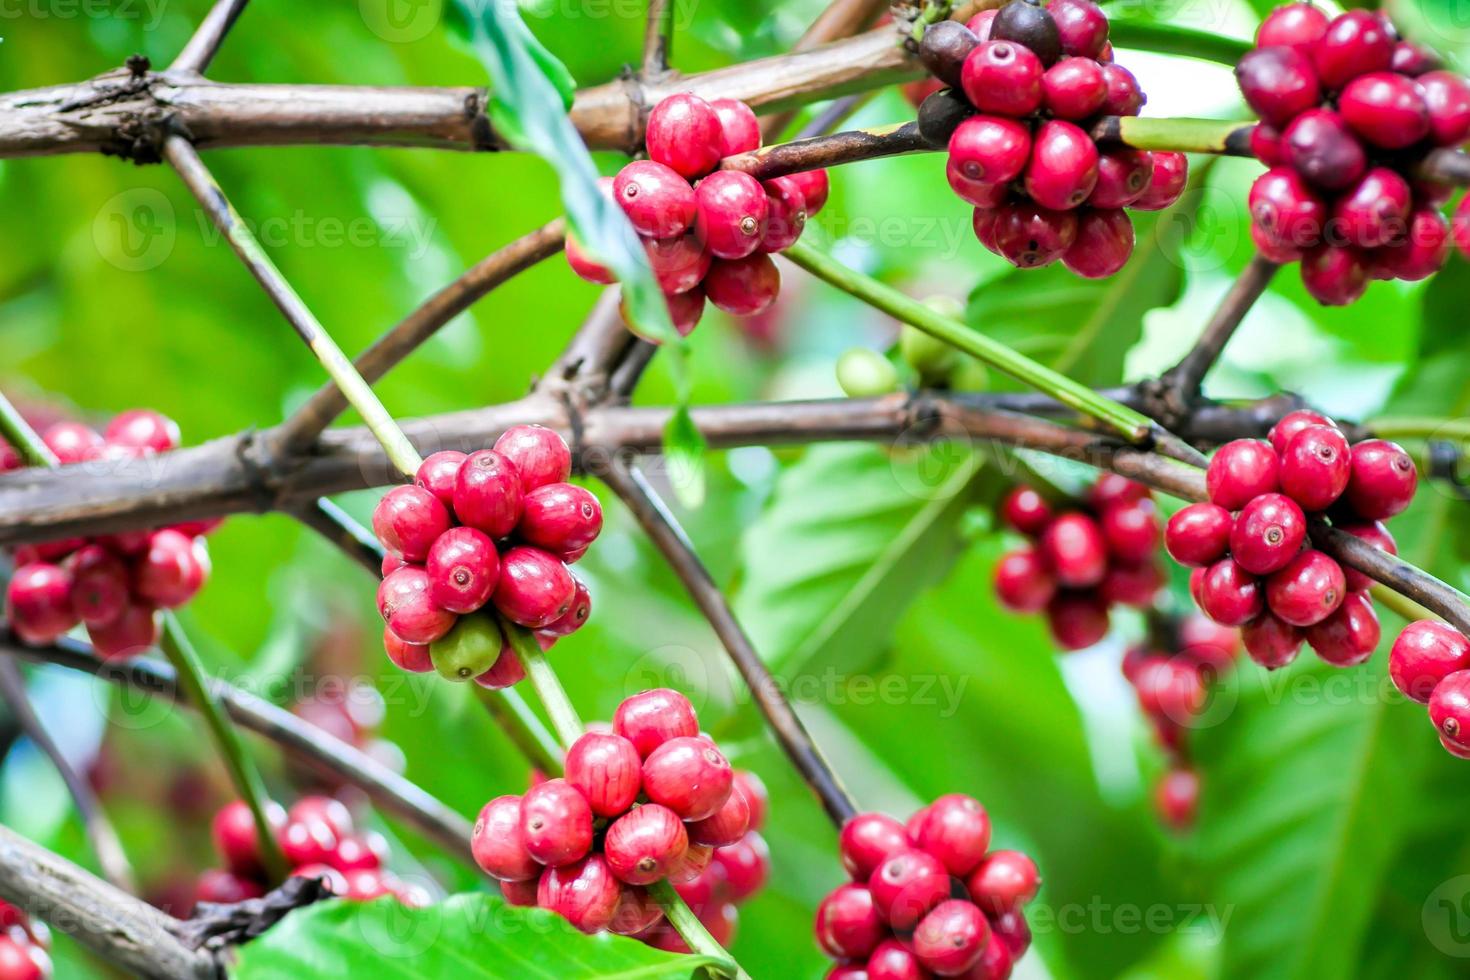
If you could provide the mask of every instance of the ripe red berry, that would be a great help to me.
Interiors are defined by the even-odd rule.
[[[623,701],[614,714],[613,731],[633,743],[641,757],[645,759],[660,746],[673,739],[694,737],[700,733],[694,709],[686,697],[678,692],[667,689],[653,689],[633,696]]]
[[[733,171],[722,171],[713,174],[700,182],[696,189],[697,207],[696,228],[712,254],[717,258],[740,259],[756,251],[766,232],[769,206],[764,189],[756,179],[747,174]]]
[[[941,861],[924,851],[908,849],[897,852],[885,859],[871,875],[868,884],[875,907],[894,930],[911,930],[927,912],[950,896],[950,877]]]
[[[1266,575],[1282,569],[1297,555],[1306,539],[1306,517],[1297,502],[1281,493],[1256,496],[1242,509],[1231,532],[1229,548],[1232,558],[1246,571],[1254,575]]]
[[[372,521],[374,532],[387,551],[415,563],[423,562],[435,540],[451,526],[451,519],[447,509],[433,493],[419,486],[400,486],[392,489],[379,501],[374,511]]]
[[[278,836],[280,848],[289,865],[293,867],[326,863],[339,842],[338,835],[324,822],[317,820],[297,821],[292,819],[283,827]]]
[[[756,773],[746,770],[735,770],[732,792],[739,792],[746,798],[749,810],[748,829],[759,830],[764,824],[769,805],[769,795],[764,783]]]
[[[951,875],[962,877],[974,869],[988,849],[991,833],[988,815],[980,802],[962,794],[950,794],[940,797],[923,810],[923,816],[911,838],[915,846],[940,860]]]
[[[760,147],[762,139],[759,123],[753,111],[745,103],[735,99],[712,99],[709,104],[719,118],[721,132],[720,153],[722,157],[750,152]]]
[[[429,491],[447,508],[452,507],[454,489],[460,467],[466,458],[466,454],[451,449],[434,453],[424,459],[415,475],[415,485]]]
[[[380,870],[390,857],[387,840],[375,832],[343,835],[327,859],[329,864],[348,876],[355,872]]]
[[[1439,211],[1431,207],[1422,207],[1411,214],[1408,220],[1406,235],[1400,241],[1392,241],[1373,254],[1374,274],[1404,281],[1422,281],[1442,269],[1448,255],[1450,246],[1450,229],[1448,221]]]
[[[1134,504],[1111,506],[1103,509],[1098,521],[1110,556],[1115,560],[1131,564],[1142,563],[1152,558],[1158,547],[1160,532],[1152,500]]]
[[[854,880],[864,883],[887,857],[910,846],[903,825],[894,818],[878,813],[863,813],[850,818],[842,827],[839,837],[839,852],[844,868]]]
[[[681,737],[669,740],[652,751],[645,759],[642,770],[643,789],[648,798],[673,810],[683,820],[702,820],[717,812],[731,793],[733,774],[727,759],[713,744],[699,737]]]
[[[1394,642],[1389,659],[1389,673],[1396,687],[1407,696],[1422,703],[1428,702],[1436,686],[1452,673],[1470,669],[1470,641],[1452,627],[1436,621],[1422,620],[1409,623]]]
[[[255,877],[263,872],[257,831],[253,815],[248,805],[237,799],[227,804],[216,813],[211,824],[212,840],[216,850],[231,871],[246,877]],[[286,812],[276,803],[266,803],[266,818],[275,833],[286,823]]]
[[[718,866],[724,874],[725,883],[724,892],[727,899],[733,902],[744,901],[763,887],[769,874],[769,848],[759,833],[750,832],[736,844],[716,849],[711,867]]]
[[[1222,445],[1210,462],[1206,475],[1207,490],[1212,502],[1230,511],[1238,510],[1255,497],[1278,490],[1278,457],[1268,444],[1259,440],[1239,439]]]
[[[487,670],[473,677],[473,681],[479,686],[492,690],[499,690],[511,687],[523,680],[526,676],[523,663],[513,649],[507,643],[501,649],[493,665]],[[538,633],[538,641],[544,651],[549,646]]]
[[[768,204],[768,214],[766,232],[758,250],[767,253],[781,252],[801,238],[808,217],[805,200],[799,183],[793,177],[778,177],[763,182]]]
[[[1107,576],[1098,588],[1098,595],[1108,604],[1124,605],[1140,609],[1149,609],[1153,604],[1159,591],[1165,584],[1163,573],[1155,562],[1149,560],[1137,564],[1111,563]]]
[[[1319,242],[1325,230],[1328,216],[1327,206],[1296,170],[1289,166],[1276,166],[1256,179],[1249,194],[1249,207],[1254,224],[1273,242],[1296,249],[1308,248]]]
[[[1359,75],[1390,69],[1393,58],[1394,40],[1390,35],[1383,20],[1375,13],[1363,10],[1353,10],[1339,16],[1329,23],[1322,37],[1312,45],[1312,60],[1323,85],[1330,89],[1340,88]]]
[[[565,256],[569,265],[577,276],[587,282],[602,285],[609,285],[618,281],[615,273],[607,266],[598,261],[574,233],[569,231],[565,241]]]
[[[1271,611],[1284,622],[1303,627],[1315,625],[1337,610],[1347,593],[1344,572],[1334,559],[1319,551],[1309,549],[1298,554],[1286,565],[1266,580],[1266,595]]]
[[[52,424],[42,434],[42,440],[57,458],[60,465],[68,465],[97,458],[104,446],[103,438],[89,427],[80,423],[63,421]]]
[[[1003,938],[992,928],[980,958],[970,971],[969,980],[1009,980],[1014,966],[1014,960]]]
[[[1108,86],[1108,94],[1101,109],[1104,115],[1137,116],[1146,102],[1146,98],[1136,77],[1128,69],[1113,63],[1103,63],[1101,69]]]
[[[726,800],[716,812],[707,818],[689,823],[687,830],[692,842],[713,847],[727,846],[738,842],[750,827],[751,811],[747,798],[738,786],[732,786],[732,790]]]
[[[457,618],[454,614],[436,605],[430,597],[431,582],[426,571],[418,566],[405,566],[392,573],[380,583],[377,594],[378,608],[389,628],[401,639],[409,643],[429,644],[446,635],[453,626]]]
[[[1087,201],[1090,206],[1097,208],[1121,208],[1130,206],[1147,192],[1152,182],[1154,162],[1151,152],[1124,148],[1119,148],[1100,154],[1098,181]]]
[[[979,112],[1012,117],[1023,117],[1035,112],[1043,102],[1042,79],[1044,71],[1041,61],[1030,49],[1011,41],[994,39],[979,44],[967,57],[962,68],[961,83],[967,99]]]
[[[939,904],[922,919],[915,930],[912,941],[915,955],[926,968],[941,976],[959,975],[971,969],[979,959],[989,939],[990,928],[983,913],[970,901],[951,899]]]
[[[1133,225],[1126,212],[1120,209],[1106,210],[1086,209],[1080,213],[1076,240],[1063,257],[1063,262],[1070,271],[1085,278],[1094,279],[1106,278],[1121,270],[1131,256],[1135,241]]]
[[[1025,186],[1028,194],[1039,206],[1059,211],[1072,209],[1085,202],[1098,182],[1099,154],[1096,145],[1087,133],[1074,124],[1061,120],[1051,120],[1042,124],[1034,135],[1031,156],[1025,171]]]
[[[1157,211],[1165,209],[1176,203],[1185,191],[1188,181],[1188,160],[1184,153],[1169,151],[1152,151],[1153,168],[1150,182],[1144,193],[1128,206],[1134,211]]]
[[[660,239],[643,239],[644,248],[661,290],[670,295],[687,292],[698,286],[708,270],[712,258],[695,232],[689,232],[672,238]]]
[[[1308,252],[1301,260],[1301,274],[1303,283],[1309,293],[1320,303],[1327,306],[1348,306],[1362,296],[1368,283],[1368,266],[1363,254],[1355,248],[1322,245]]]
[[[1020,201],[1001,205],[995,210],[990,235],[993,250],[1018,268],[1036,268],[1048,265],[1062,257],[1075,240],[1077,229],[1077,218],[1072,212],[1050,210],[1030,202]]]
[[[1284,128],[1299,115],[1318,106],[1321,101],[1321,88],[1310,58],[1299,50],[1291,47],[1262,47],[1249,52],[1240,59],[1235,70],[1236,78],[1246,102],[1265,122],[1279,128]]]
[[[504,553],[501,562],[501,573],[492,597],[496,607],[511,620],[527,628],[538,629],[551,625],[570,610],[576,594],[575,582],[564,563],[554,555],[535,547],[518,545]]]
[[[1025,168],[1030,157],[1032,141],[1029,129],[1017,121],[995,116],[973,116],[962,122],[954,131],[948,147],[950,164],[968,181],[987,184],[1001,184],[1016,179]]]
[[[131,602],[113,621],[101,626],[90,626],[88,632],[94,651],[103,659],[123,659],[141,654],[157,645],[160,632],[160,624],[153,607]]]
[[[1370,659],[1377,647],[1381,634],[1380,624],[1370,597],[1359,593],[1350,593],[1336,612],[1306,630],[1306,641],[1323,661],[1338,667],[1356,666]]]
[[[65,563],[73,578],[69,594],[71,610],[82,622],[91,625],[104,625],[116,619],[128,604],[131,594],[128,569],[121,560],[108,549],[99,544],[89,544],[82,547],[67,559]]]
[[[567,752],[565,765],[566,781],[582,793],[595,815],[602,817],[614,817],[625,813],[637,798],[641,788],[641,761],[636,748],[629,740],[614,734],[590,732],[581,736]]]
[[[1329,17],[1318,7],[1310,3],[1298,2],[1276,8],[1263,19],[1256,36],[1256,45],[1261,48],[1280,46],[1300,46],[1308,48],[1326,33]]]
[[[1391,168],[1376,167],[1371,169],[1355,184],[1346,189],[1334,204],[1332,213],[1331,238],[1334,242],[1367,248],[1380,247],[1405,236],[1412,207],[1412,192],[1407,181]]]
[[[1436,145],[1444,147],[1458,146],[1470,136],[1470,82],[1455,72],[1436,70],[1417,79],[1428,115],[1431,138]]]
[[[885,939],[874,951],[867,961],[860,980],[922,980],[926,980],[929,975],[910,948],[897,939]]]
[[[471,840],[472,852],[477,863],[486,873],[503,882],[514,881],[533,881],[541,874],[541,866],[526,848],[521,828],[522,818],[522,799],[518,796],[508,795],[491,799],[482,809],[476,822]]]
[[[1316,425],[1336,428],[1336,423],[1328,417],[1317,412],[1309,410],[1295,410],[1282,417],[1269,431],[1268,439],[1273,449],[1280,455],[1284,454],[1292,437],[1305,428]]]
[[[998,850],[987,855],[968,877],[966,885],[972,899],[987,915],[998,915],[1019,909],[1035,897],[1040,887],[1040,877],[1034,862],[1025,854],[1012,850]]]
[[[1280,458],[1279,479],[1282,491],[1308,511],[1323,511],[1336,501],[1346,489],[1351,471],[1351,456],[1347,440],[1334,426],[1314,425],[1302,429],[1292,436]]]
[[[1305,633],[1298,627],[1287,623],[1268,611],[1242,629],[1242,638],[1248,654],[1255,663],[1269,670],[1276,670],[1289,665],[1297,657]]]
[[[957,158],[951,156],[946,159],[946,178],[954,192],[963,200],[977,207],[975,222],[981,221],[980,211],[988,212],[1006,203],[1011,198],[1011,189],[1009,184],[994,184],[970,180],[960,171]],[[987,241],[977,226],[976,235],[984,245]],[[987,248],[994,250],[992,245],[987,244]]]
[[[1340,529],[1364,540],[1376,547],[1393,555],[1397,554],[1396,542],[1391,534],[1381,523],[1375,521],[1370,523],[1339,525]],[[1344,571],[1349,592],[1363,592],[1371,588],[1374,583],[1372,578],[1359,571],[1345,566]]]
[[[646,144],[650,158],[671,168],[684,178],[693,180],[713,171],[721,158],[724,136],[719,114],[708,102],[691,93],[680,93],[664,99],[652,110],[647,124]]]
[[[1251,154],[1268,167],[1273,167],[1286,162],[1281,142],[1281,133],[1278,128],[1265,122],[1260,122],[1251,128],[1250,139]]]
[[[469,455],[460,468],[454,490],[454,511],[461,523],[481,530],[496,540],[511,534],[520,518],[523,502],[523,486],[516,467],[510,459],[494,450],[480,450]]]
[[[525,495],[521,517],[516,529],[517,536],[524,541],[563,558],[584,551],[598,537],[602,524],[602,509],[596,496],[584,488],[565,483],[544,485]]]
[[[1056,583],[1038,552],[1028,548],[1006,554],[997,564],[994,577],[994,583],[998,599],[1007,609],[1022,613],[1035,613],[1045,608],[1056,592]]]
[[[425,568],[430,580],[429,596],[436,605],[453,613],[464,614],[475,612],[489,601],[500,576],[500,558],[494,542],[480,530],[463,526],[452,528],[441,534],[429,552]]]
[[[829,175],[826,169],[817,169],[788,175],[791,180],[795,182],[800,189],[806,204],[806,211],[808,218],[814,217],[821,211],[828,199],[830,191]]]
[[[1050,506],[1044,497],[1031,487],[1017,486],[1007,493],[1000,506],[1000,515],[1002,520],[1016,531],[1031,536],[1039,535],[1051,521],[1053,514]]]
[[[586,798],[563,778],[554,778],[533,786],[521,800],[521,834],[526,850],[541,864],[554,867],[578,861],[590,851],[593,839],[593,815]]]
[[[704,281],[705,292],[711,304],[733,316],[754,316],[768,309],[779,295],[781,280],[780,273],[770,255],[759,252],[737,260],[714,260]]]
[[[1351,473],[1344,497],[1355,513],[1365,520],[1384,520],[1404,511],[1412,501],[1417,485],[1418,474],[1412,458],[1401,447],[1391,442],[1375,439],[1353,445]]]
[[[1400,40],[1395,45],[1391,67],[1392,71],[1418,79],[1442,67],[1442,63],[1436,54],[1412,42]]]
[[[1384,149],[1402,149],[1420,142],[1430,133],[1430,116],[1421,87],[1412,79],[1390,71],[1380,71],[1361,76],[1348,83],[1339,96],[1338,108],[1349,127],[1367,142]]]
[[[606,857],[614,875],[620,880],[633,885],[647,885],[665,879],[684,855],[689,843],[685,826],[676,813],[665,806],[654,803],[637,807],[617,819],[609,826],[604,843]]]
[[[634,935],[652,929],[663,920],[663,912],[657,901],[644,889],[636,886],[622,886],[618,909],[608,927],[608,931],[618,935]],[[694,909],[698,915],[699,909]]]
[[[695,191],[684,177],[669,167],[651,160],[632,162],[623,167],[614,180],[614,196],[637,233],[650,238],[665,239],[682,235],[693,225],[696,210]]]
[[[493,450],[511,464],[517,476],[522,493],[529,493],[546,484],[567,482],[571,471],[571,457],[569,447],[558,433],[544,426],[524,424],[510,427],[494,443]]]
[[[835,959],[862,959],[868,957],[887,934],[886,924],[875,907],[870,891],[863,885],[849,883],[840,886],[826,896],[817,908],[814,926],[817,940],[825,952]]]
[[[1182,565],[1193,567],[1204,567],[1222,559],[1228,550],[1234,521],[1227,509],[1208,502],[1189,505],[1174,514],[1167,523],[1165,533],[1165,546],[1171,556]]]
[[[1046,107],[1057,118],[1076,122],[1088,119],[1098,114],[1108,96],[1108,85],[1106,77],[1099,64],[1092,59],[1071,57],[1062,59],[1046,71],[1042,77],[1043,100]]]
[[[1098,6],[1090,0],[1051,0],[1046,5],[1055,22],[1063,50],[1067,55],[1096,59],[1103,53],[1108,37],[1108,23],[1106,17]]]
[[[1042,557],[1061,585],[1071,588],[1088,588],[1101,582],[1107,571],[1107,548],[1100,527],[1092,517],[1077,512],[1060,515],[1043,533],[1039,545]]]
[[[611,923],[619,905],[622,889],[601,855],[592,854],[577,862],[561,867],[549,867],[541,874],[537,894],[537,904],[560,915],[581,931],[591,934],[604,931]]]
[[[1200,787],[1199,778],[1195,771],[1183,768],[1170,770],[1155,790],[1155,805],[1161,820],[1173,830],[1182,831],[1189,829],[1194,823],[1197,811]]]
[[[1331,190],[1340,190],[1355,184],[1367,169],[1367,157],[1364,149],[1340,115],[1330,109],[1318,108],[1299,114],[1283,131],[1283,152],[1288,163],[1312,184]]]
[[[1108,631],[1110,622],[1107,600],[1101,596],[1086,592],[1064,592],[1058,594],[1048,606],[1046,611],[1049,627],[1054,641],[1064,650],[1078,650],[1087,648],[1101,641]]]
[[[580,629],[590,617],[591,609],[591,597],[586,585],[573,575],[575,586],[574,596],[570,608],[561,618],[542,628],[539,632],[556,637],[568,636]]]
[[[180,430],[176,422],[155,411],[144,409],[134,409],[122,412],[112,419],[103,431],[103,439],[107,444],[154,452],[164,452],[176,448],[181,442]]]
[[[1204,613],[1222,626],[1241,626],[1256,618],[1265,606],[1264,590],[1258,579],[1244,569],[1232,558],[1225,558],[1205,569],[1200,582],[1197,600]]]
[[[1447,749],[1452,746],[1464,753],[1470,753],[1470,671],[1459,671],[1448,675],[1436,685],[1429,700],[1429,715]]]

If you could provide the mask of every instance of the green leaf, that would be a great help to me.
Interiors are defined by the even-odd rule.
[[[442,978],[596,978],[628,980],[703,976],[702,968],[720,963],[708,957],[664,953],[631,939],[609,935],[585,936],[556,914],[544,910],[512,907],[486,894],[465,894],[424,909],[407,909],[390,897],[367,903],[328,901],[293,913],[263,936],[244,946],[232,975],[239,980],[277,980],[284,977],[333,976],[372,976],[386,980],[438,980]]]
[[[703,503],[705,495],[705,469],[704,465],[707,442],[692,420],[687,405],[681,403],[670,418],[664,434],[664,452],[672,477],[671,484],[680,502],[688,508],[697,508]]]

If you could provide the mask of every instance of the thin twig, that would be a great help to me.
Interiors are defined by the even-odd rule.
[[[641,77],[646,80],[658,77],[669,70],[676,3],[672,0],[649,0],[644,45]]]
[[[336,504],[326,497],[316,499],[294,511],[291,515],[316,532],[374,575],[380,575],[384,553],[379,543],[370,531],[354,520]]]
[[[62,779],[74,803],[92,850],[104,877],[117,888],[132,894],[137,892],[136,880],[119,837],[90,784],[79,774],[48,731],[31,704],[24,679],[17,665],[12,660],[0,660],[0,693],[22,730],[50,761]]]
[[[856,804],[811,737],[765,665],[680,526],[636,467],[615,459],[598,475],[615,491],[659,549],[721,641],[787,756],[819,799],[832,822],[839,827],[859,811]]]
[[[871,27],[890,5],[890,0],[833,0],[793,45],[792,52],[806,51],[856,34]],[[794,115],[793,109],[768,116],[760,122],[763,135],[767,137],[784,132]]]
[[[171,65],[170,70],[204,73],[214,58],[228,33],[249,0],[217,0],[183,50]]]

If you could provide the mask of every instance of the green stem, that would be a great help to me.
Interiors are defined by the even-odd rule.
[[[1126,146],[1142,150],[1160,150],[1219,155],[1226,154],[1238,155],[1247,152],[1249,133],[1256,125],[1255,121],[1202,119],[1181,117],[1158,118],[1122,117],[1118,122],[1120,138]]]
[[[1110,20],[1109,31],[1110,41],[1117,47],[1190,57],[1219,63],[1233,68],[1252,47],[1249,42],[1212,33],[1165,24],[1117,18]]]
[[[1436,439],[1451,440],[1470,439],[1470,420],[1426,417],[1388,417],[1365,422],[1364,427],[1378,437],[1388,439]]]
[[[494,691],[474,685],[477,695],[487,711],[516,748],[525,756],[532,766],[549,776],[556,776],[562,772],[561,750],[553,737],[519,694],[512,688]]]
[[[15,449],[28,465],[49,468],[59,465],[59,460],[9,400],[0,394],[0,433]]]
[[[557,737],[564,747],[569,747],[585,732],[585,727],[531,632],[501,616],[501,626],[509,643],[521,660],[532,684],[547,711]]]
[[[1026,384],[1048,394],[1062,403],[1105,424],[1131,443],[1142,443],[1148,439],[1153,423],[1145,416],[1035,361],[908,296],[872,278],[845,266],[805,242],[797,242],[782,254],[815,276],[869,304],[943,341]]]
[[[277,842],[275,829],[267,815],[267,793],[258,771],[250,762],[238,732],[226,715],[210,686],[198,655],[174,613],[165,610],[160,647],[174,668],[186,700],[194,705],[203,717],[228,770],[235,788],[250,809],[256,826],[258,842],[267,870],[273,881],[284,881],[290,869]]]
[[[715,968],[738,980],[749,980],[748,976],[739,965],[708,931],[674,889],[666,878],[646,888],[664,910],[665,916],[688,946],[692,952],[722,961],[724,965]]]
[[[1443,620],[1439,616],[1412,599],[1382,584],[1376,583],[1371,587],[1372,598],[1409,622],[1428,619]]]

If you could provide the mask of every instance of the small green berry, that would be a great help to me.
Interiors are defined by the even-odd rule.
[[[461,617],[449,633],[430,646],[430,657],[436,671],[449,680],[463,682],[483,674],[494,666],[502,650],[503,640],[499,626],[490,615],[473,614]]]
[[[850,397],[875,397],[899,390],[899,379],[896,369],[887,358],[875,351],[865,348],[853,348],[842,354],[836,365],[837,380],[843,391]]]

